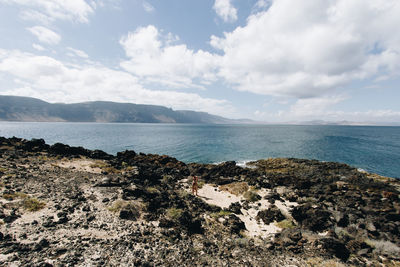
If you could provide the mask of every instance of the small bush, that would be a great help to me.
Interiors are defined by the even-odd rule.
[[[47,156],[41,155],[42,156],[38,156],[38,160],[44,161],[48,161],[49,159]]]
[[[7,171],[7,169],[5,168],[0,167],[0,173],[6,173]]]
[[[116,174],[114,173],[118,173],[121,172],[113,167],[106,167],[101,169],[103,170],[103,171],[110,174],[112,173]]]
[[[136,209],[135,205],[132,203],[128,201],[118,200],[116,200],[112,205],[108,207],[108,210],[114,213],[120,212],[123,209]]]
[[[226,191],[237,196],[241,195],[242,194],[249,190],[249,187],[247,183],[245,182],[234,182],[236,183],[232,183],[220,186],[219,189],[225,191]]]
[[[202,181],[198,181],[198,189],[201,189],[205,184],[205,182],[201,180]]]
[[[212,218],[217,219],[221,217],[227,216],[231,214],[232,214],[232,212],[223,210],[221,210],[221,211],[213,213],[211,215]]]
[[[174,178],[172,175],[164,175],[162,179],[162,183],[167,184],[171,184],[173,182]]]
[[[243,196],[247,201],[251,202],[255,202],[261,199],[261,198],[258,194],[253,191],[249,190],[250,191],[245,192]]]
[[[296,227],[294,223],[293,222],[293,221],[286,219],[279,222],[276,222],[275,225],[280,228],[285,229],[291,229]]]
[[[172,208],[168,208],[166,212],[166,216],[170,219],[175,220],[179,220],[181,218],[183,211],[182,209]]]
[[[89,166],[92,168],[99,168],[103,171],[109,173],[119,173],[120,171],[116,169],[107,163],[101,161],[97,161]]]
[[[46,204],[45,203],[40,201],[35,198],[25,198],[23,202],[23,208],[29,211],[37,211],[45,207]]]
[[[158,189],[155,187],[148,187],[147,186],[146,191],[151,194],[156,194],[160,193]]]
[[[179,190],[178,193],[179,197],[184,198],[189,197],[187,196],[191,194],[187,191],[185,190]]]
[[[24,199],[28,197],[28,195],[24,193],[18,192],[14,193],[8,194],[3,194],[2,197],[7,200],[11,201],[17,199]]]

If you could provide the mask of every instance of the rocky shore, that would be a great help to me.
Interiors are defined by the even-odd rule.
[[[239,167],[233,161],[217,165],[205,164],[186,164],[170,157],[125,151],[114,155],[61,144],[48,145],[41,139],[0,138],[0,266],[238,266],[400,266],[400,181],[360,171],[345,164],[297,159],[269,159],[252,162],[245,167]],[[198,197],[191,194],[191,180],[194,175],[200,177]]]

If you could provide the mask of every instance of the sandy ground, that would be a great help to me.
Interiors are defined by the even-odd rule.
[[[77,171],[81,171],[85,172],[94,173],[100,174],[102,172],[101,168],[97,167],[93,167],[99,164],[99,161],[88,159],[75,159],[73,160],[61,160],[55,163],[56,166],[63,168],[73,169]]]
[[[241,211],[243,213],[237,216],[246,224],[247,235],[252,237],[271,238],[276,233],[281,231],[282,229],[276,226],[274,222],[267,225],[261,220],[256,219],[257,214],[261,210],[267,209],[272,204],[263,198],[270,193],[270,190],[264,189],[256,191],[263,199],[250,204],[250,209],[246,210],[242,208]],[[226,191],[221,190],[217,187],[206,183],[202,188],[198,190],[198,196],[208,203],[211,204],[216,205],[222,208],[228,208],[232,203],[244,201],[243,195],[237,196]],[[297,205],[298,203],[286,201],[285,202],[279,201],[275,201],[275,204],[286,217],[290,218],[290,214],[289,212],[292,207]]]

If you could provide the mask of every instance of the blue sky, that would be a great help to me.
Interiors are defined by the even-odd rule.
[[[400,36],[397,29],[400,24],[400,2],[396,0],[315,0],[294,1],[288,0],[108,0],[71,0],[67,1],[45,0],[0,0],[0,94],[36,97],[51,102],[64,102],[68,103],[101,100],[162,105],[176,109],[188,109],[207,112],[233,118],[249,118],[262,121],[281,122],[314,120],[376,122],[400,122]]]

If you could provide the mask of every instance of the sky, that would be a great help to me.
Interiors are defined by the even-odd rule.
[[[394,0],[140,0],[0,0],[0,94],[35,97],[50,102],[72,103],[97,100],[162,105],[177,110],[186,109],[206,112],[231,118],[247,118],[260,121],[273,122],[307,121],[312,120],[374,122],[400,122],[400,1]]]

